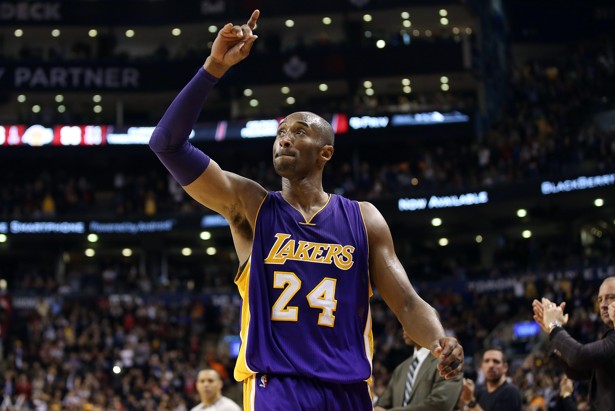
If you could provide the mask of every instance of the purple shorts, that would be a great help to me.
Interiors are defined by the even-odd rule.
[[[259,374],[244,381],[244,411],[372,411],[373,407],[369,387],[367,382],[344,384],[325,382],[316,379],[291,376]]]

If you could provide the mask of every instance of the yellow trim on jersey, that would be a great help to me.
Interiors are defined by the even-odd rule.
[[[249,287],[250,277],[251,255],[244,265],[242,270],[238,271],[234,281],[237,287],[242,300],[241,319],[241,327],[240,332],[241,344],[234,371],[234,378],[238,381],[242,381],[257,373],[250,369],[247,364],[246,353],[246,349],[248,342],[248,333],[251,316],[249,302]],[[253,230],[256,230],[256,226],[261,209],[265,201],[270,196],[269,192],[263,199],[260,204],[256,214]]]
[[[374,347],[372,328],[371,305],[368,310],[368,316],[365,328],[364,335],[364,344],[366,357],[369,362],[370,366],[370,370],[373,371],[372,361],[373,357]]]
[[[372,364],[374,348],[373,336],[372,327],[371,304],[368,304],[368,316],[364,333],[364,341],[366,356],[370,364],[370,368],[373,372],[373,364]],[[361,207],[361,203],[357,201],[358,206],[359,210],[363,223],[366,235],[367,248],[368,262],[369,260],[369,255],[370,251],[369,246],[369,235],[365,221],[365,218]],[[371,275],[369,271],[369,264],[368,267],[368,287],[369,291],[368,300],[372,300],[371,299],[373,295],[373,290],[371,284]]]
[[[251,256],[246,263],[243,270],[236,279],[235,283],[238,287],[239,293],[242,299],[241,320],[241,328],[240,332],[241,344],[234,371],[234,378],[238,381],[244,380],[255,374],[256,372],[250,369],[247,363],[246,354],[246,349],[248,342],[248,333],[251,315],[250,313],[249,298],[249,284],[250,276]]]
[[[243,383],[243,411],[251,411],[255,409],[255,397],[256,385],[255,387],[256,379],[256,375],[253,375],[247,379]]]
[[[305,217],[302,218],[304,218],[304,222],[298,222],[301,224],[314,226],[317,224],[311,223],[311,222],[317,214],[318,214],[327,206],[330,201],[332,197],[331,194],[328,194],[328,198],[324,205],[309,218],[310,219],[305,219]],[[303,216],[303,213],[287,201],[285,200],[283,196],[281,196],[284,201],[285,201],[301,215]]]

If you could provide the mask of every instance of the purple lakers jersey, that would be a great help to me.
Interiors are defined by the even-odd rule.
[[[344,383],[364,381],[370,378],[373,347],[369,301],[372,293],[368,270],[368,246],[366,229],[358,203],[332,194],[327,204],[308,221],[277,192],[270,192],[262,203],[257,217],[251,256],[236,280],[242,299],[242,343],[235,370],[235,378],[240,381],[256,373],[292,375],[317,378],[326,381]]]

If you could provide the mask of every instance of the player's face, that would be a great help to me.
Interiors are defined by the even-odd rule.
[[[481,365],[481,370],[485,377],[486,381],[495,383],[499,381],[503,375],[507,372],[508,368],[507,364],[504,362],[503,353],[497,350],[489,350],[484,353]]]
[[[287,117],[279,124],[276,137],[273,148],[273,161],[276,172],[283,177],[302,177],[316,169],[320,151],[322,144],[318,135],[319,127],[318,117],[309,113],[300,112],[291,114]]]
[[[613,323],[610,318],[608,311],[608,307],[611,302],[615,302],[615,279],[606,279],[602,284],[599,290],[599,293],[597,301],[599,306],[600,313],[602,321],[609,327],[613,327]]]
[[[215,371],[210,370],[200,371],[197,377],[196,386],[197,390],[201,396],[207,399],[211,399],[215,397],[221,392],[222,386],[222,382],[220,378]]]

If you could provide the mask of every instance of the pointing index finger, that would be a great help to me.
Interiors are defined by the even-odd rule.
[[[252,14],[247,23],[248,26],[253,30],[256,26],[256,24],[260,15],[260,10],[256,9],[255,9]]]

